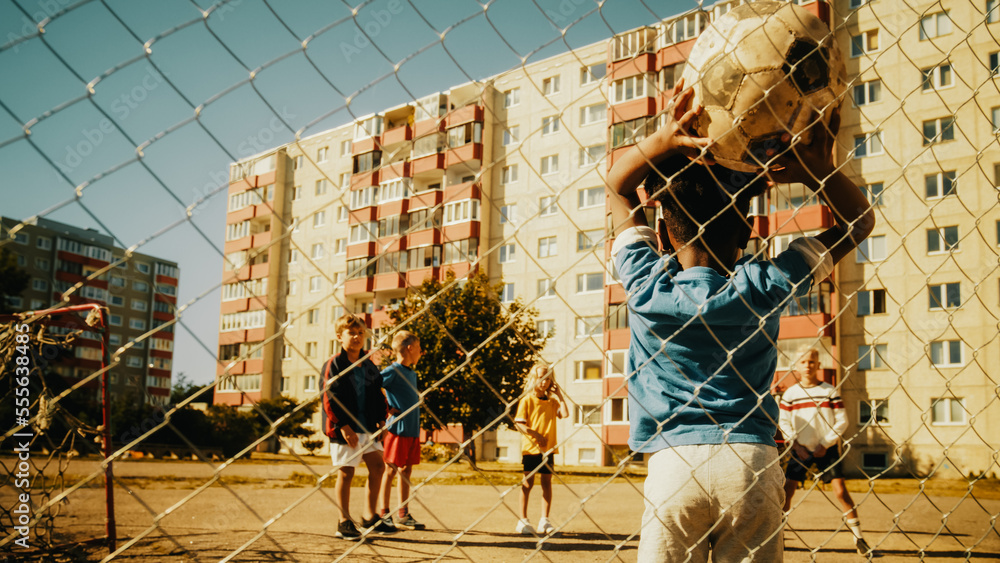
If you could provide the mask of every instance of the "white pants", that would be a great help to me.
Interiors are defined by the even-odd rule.
[[[711,551],[714,562],[780,562],[783,558],[783,521],[784,481],[775,447],[756,444],[722,444],[681,446],[662,450],[652,455],[648,463],[648,475],[644,485],[645,505],[638,554],[639,562],[707,562]]]

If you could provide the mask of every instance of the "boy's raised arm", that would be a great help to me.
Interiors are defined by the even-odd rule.
[[[682,91],[672,99],[665,113],[667,117],[664,126],[628,150],[613,166],[608,175],[607,183],[613,227],[612,236],[616,236],[625,229],[636,226],[648,226],[643,212],[638,209],[641,203],[636,190],[652,169],[651,165],[677,152],[683,152],[693,157],[701,154],[703,148],[711,144],[711,139],[691,136],[686,131],[691,120],[701,112],[701,106],[689,108],[693,93],[691,89],[683,90],[683,81],[679,81],[676,89]]]

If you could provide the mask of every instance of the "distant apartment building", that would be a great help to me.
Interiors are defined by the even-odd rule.
[[[12,310],[25,311],[85,303],[95,303],[109,307],[109,340],[113,366],[109,373],[110,391],[113,398],[138,398],[154,405],[167,405],[170,396],[173,351],[173,321],[175,316],[179,271],[175,262],[139,253],[126,254],[126,250],[116,246],[111,236],[42,218],[34,219],[24,224],[12,218],[0,217],[4,244],[0,247],[14,253],[18,266],[30,275],[29,286],[18,296],[8,296],[7,303]],[[60,362],[53,368],[69,386],[101,369],[102,351],[101,333],[85,330],[73,344],[73,358]],[[84,391],[97,394],[100,380],[96,379],[83,386]],[[54,319],[52,330],[69,330],[69,325]]]
[[[381,112],[231,165],[216,403],[237,404],[282,393],[305,400],[319,391],[319,367],[337,348],[331,323],[346,311],[362,315],[378,339],[391,307],[426,277],[482,269],[504,285],[499,300],[523,299],[539,311],[538,328],[552,336],[542,352],[572,403],[570,417],[559,422],[560,465],[615,464],[629,456],[626,356],[629,340],[626,295],[611,273],[604,180],[607,170],[627,148],[653,132],[695,41],[708,24],[742,2],[732,0],[693,10],[576,50]],[[819,346],[826,380],[840,385],[851,420],[848,466],[856,473],[927,471],[944,465],[988,469],[991,452],[981,438],[1000,422],[996,408],[988,411],[991,380],[979,356],[996,357],[995,319],[989,312],[997,303],[996,250],[1000,237],[995,191],[996,132],[1000,127],[1000,96],[992,80],[1000,70],[992,28],[996,10],[963,5],[918,25],[880,31],[872,6],[887,10],[883,2],[797,2],[829,24],[847,60],[851,99],[844,102],[838,157],[875,206],[879,222],[874,235],[807,296],[790,302],[782,314],[775,391],[788,385],[787,373],[801,345]],[[820,232],[836,222],[830,210],[801,185],[778,185],[753,203],[754,237],[746,252],[776,257],[796,237]],[[501,461],[519,461],[519,434],[502,429],[488,435],[479,450]],[[966,37],[948,29],[973,29],[968,41],[941,59],[940,42]],[[935,438],[950,437],[947,459]]]

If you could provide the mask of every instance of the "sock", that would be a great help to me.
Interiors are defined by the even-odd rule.
[[[401,519],[405,519],[408,514],[408,509],[406,508],[400,508],[398,511],[398,517]]]
[[[860,522],[858,518],[846,519],[846,524],[850,530],[854,535],[858,539],[863,539],[863,537],[860,525]]]
[[[390,512],[388,508],[384,508],[380,510],[379,515],[380,517],[384,517],[390,513],[388,512]]]

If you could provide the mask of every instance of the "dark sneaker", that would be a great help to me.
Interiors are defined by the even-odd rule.
[[[871,548],[863,538],[855,538],[855,544],[857,551],[860,555],[865,556],[869,558],[877,558],[881,556],[880,554]]]
[[[368,531],[382,535],[392,534],[398,531],[391,521],[391,516],[382,517],[374,516],[369,520],[362,520],[362,528]]]
[[[335,537],[350,540],[357,540],[361,538],[361,535],[356,526],[352,520],[347,520],[339,523]]]
[[[405,518],[397,518],[396,522],[396,526],[401,528],[415,530],[421,530],[425,529],[425,525],[415,520],[410,514],[406,514]]]

